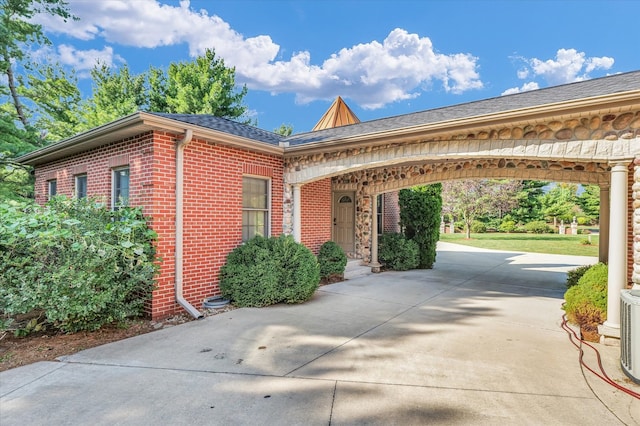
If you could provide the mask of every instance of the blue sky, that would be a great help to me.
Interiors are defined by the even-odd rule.
[[[53,45],[41,51],[42,55],[76,69],[80,78],[79,85],[85,96],[90,94],[89,71],[98,59],[117,68],[125,63],[136,73],[147,71],[150,65],[166,68],[171,62],[188,61],[210,47],[230,66],[236,67],[236,81],[250,89],[245,101],[259,127],[271,131],[283,124],[293,125],[294,133],[309,131],[337,96],[341,96],[362,121],[403,114],[640,69],[640,48],[638,43],[637,18],[640,14],[640,1],[633,0],[441,1],[333,1],[79,0],[69,0],[71,11],[81,20],[64,23],[44,17],[38,17]]]

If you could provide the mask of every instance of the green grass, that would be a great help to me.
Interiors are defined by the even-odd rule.
[[[440,234],[440,240],[446,242],[460,244],[479,248],[483,248],[497,250],[569,255],[590,256],[598,257],[598,247],[599,239],[598,235],[591,235],[591,245],[581,244],[588,239],[587,235],[532,234],[520,233],[509,234],[503,233],[493,233],[471,234],[471,239],[467,239],[464,233],[457,234]]]

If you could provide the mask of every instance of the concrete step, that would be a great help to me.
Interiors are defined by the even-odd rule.
[[[345,270],[344,277],[346,279],[351,279],[362,276],[371,275],[371,267],[363,263],[362,259],[350,259],[347,263]]]

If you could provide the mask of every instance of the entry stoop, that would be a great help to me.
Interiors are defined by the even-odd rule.
[[[371,267],[363,263],[362,259],[350,259],[347,263],[344,274],[344,279],[351,279],[372,274]]]

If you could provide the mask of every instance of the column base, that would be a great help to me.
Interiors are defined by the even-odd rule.
[[[368,265],[369,266],[371,267],[371,272],[374,273],[380,273],[381,271],[382,264],[381,264],[377,262],[373,262]]]
[[[605,321],[606,322],[598,327],[598,332],[601,336],[601,343],[607,344],[610,343],[615,343],[612,341],[617,341],[619,345],[620,335],[620,326],[617,324],[609,324]]]

